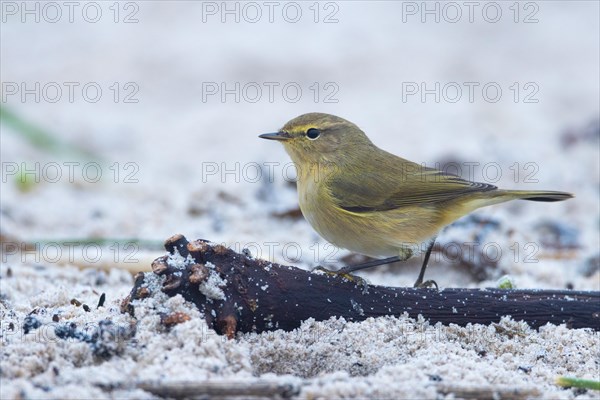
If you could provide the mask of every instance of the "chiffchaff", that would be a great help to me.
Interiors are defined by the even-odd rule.
[[[436,283],[432,281],[423,282],[424,273],[436,236],[440,229],[457,219],[481,207],[516,199],[550,202],[564,200],[573,197],[570,193],[554,191],[502,190],[490,184],[473,182],[432,168],[428,168],[391,154],[375,146],[360,128],[348,121],[336,116],[320,113],[308,113],[291,120],[278,132],[260,135],[261,138],[281,141],[298,170],[298,190],[300,209],[313,228],[325,239],[339,247],[370,256],[388,258],[342,268],[338,272],[343,274],[378,265],[406,260],[419,252],[423,244],[427,244],[427,251],[415,287],[428,286]]]

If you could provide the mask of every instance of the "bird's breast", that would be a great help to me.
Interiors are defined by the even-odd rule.
[[[325,239],[338,247],[376,257],[381,256],[392,256],[398,254],[398,244],[381,239],[383,232],[380,225],[368,215],[359,215],[351,214],[339,207],[329,191],[325,182],[310,179],[298,181],[299,202],[301,210],[304,216],[314,229]]]

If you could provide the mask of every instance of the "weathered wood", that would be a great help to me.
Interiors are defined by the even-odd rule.
[[[281,329],[290,331],[298,327],[305,319],[326,320],[333,316],[342,317],[351,322],[387,315],[399,316],[405,313],[415,318],[421,315],[432,323],[455,324],[462,326],[472,323],[488,324],[499,321],[504,316],[511,316],[514,320],[527,322],[534,329],[546,324],[566,324],[571,328],[590,328],[600,331],[600,292],[563,290],[444,289],[404,288],[368,285],[339,276],[311,272],[289,266],[284,266],[252,258],[204,240],[189,242],[180,234],[166,240],[165,247],[170,254],[156,259],[152,265],[154,273],[141,273],[137,275],[134,287],[123,303],[122,310],[134,313],[131,301],[150,295],[152,290],[161,290],[169,295],[181,294],[185,299],[194,303],[204,314],[208,324],[220,333],[232,337],[238,332],[260,332]],[[154,288],[146,284],[150,279],[148,274],[161,276],[161,286]]]
[[[453,394],[454,398],[467,399],[475,399],[480,400],[484,399],[521,400],[540,396],[540,391],[535,387],[518,387],[506,385],[499,385],[483,387],[460,385],[436,385],[437,392],[446,395]]]
[[[197,398],[201,397],[208,398],[218,398],[239,396],[242,398],[254,397],[267,398],[289,398],[299,393],[299,388],[292,385],[258,380],[245,382],[239,381],[223,380],[225,381],[207,381],[191,382],[187,381],[179,382],[157,382],[139,383],[137,387],[151,393],[161,397],[178,399],[185,398]]]
[[[110,390],[136,387],[160,397],[174,399],[201,398],[223,398],[227,397],[254,398],[290,398],[301,394],[302,384],[280,383],[260,379],[252,380],[246,380],[224,379],[216,381],[167,381],[127,383],[123,382],[98,385],[103,389]],[[482,386],[466,385],[453,385],[434,383],[428,385],[435,388],[438,393],[445,395],[453,395],[458,398],[465,399],[489,399],[520,400],[535,397],[539,397],[540,393],[539,389],[533,386],[493,385]],[[304,384],[309,384],[310,380],[305,380]]]

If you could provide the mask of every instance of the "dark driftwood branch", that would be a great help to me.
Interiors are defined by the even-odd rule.
[[[558,324],[566,323],[568,327],[600,329],[600,292],[559,290],[444,289],[439,291],[432,289],[398,288],[366,285],[348,280],[342,277],[310,272],[289,266],[284,266],[250,258],[219,245],[213,245],[203,239],[189,242],[180,234],[167,240],[165,247],[170,254],[156,259],[152,265],[154,273],[139,273],[130,294],[123,302],[122,309],[133,314],[134,310],[131,301],[149,296],[152,290],[161,290],[171,296],[179,294],[196,305],[204,314],[208,324],[221,334],[233,337],[236,332],[261,332],[279,329],[294,330],[306,319],[325,320],[333,316],[355,321],[386,315],[399,316],[406,313],[413,318],[421,315],[432,323],[455,324],[464,326],[470,323],[488,324],[499,321],[503,316],[511,316],[515,321],[523,320],[535,329],[547,323]],[[173,315],[164,317],[164,323],[168,325],[184,321],[187,316]],[[162,276],[160,286],[149,285],[149,274]]]

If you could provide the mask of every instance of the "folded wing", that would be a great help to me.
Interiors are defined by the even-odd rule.
[[[496,190],[496,186],[484,183],[473,182],[432,168],[427,168],[411,162],[406,161],[402,163],[395,163],[394,171],[377,170],[373,171],[354,171],[350,176],[354,177],[350,180],[346,179],[347,173],[342,180],[339,175],[334,176],[330,181],[328,186],[332,195],[339,207],[351,212],[360,213],[390,210],[408,206],[431,204],[433,205],[453,200],[465,195]]]

